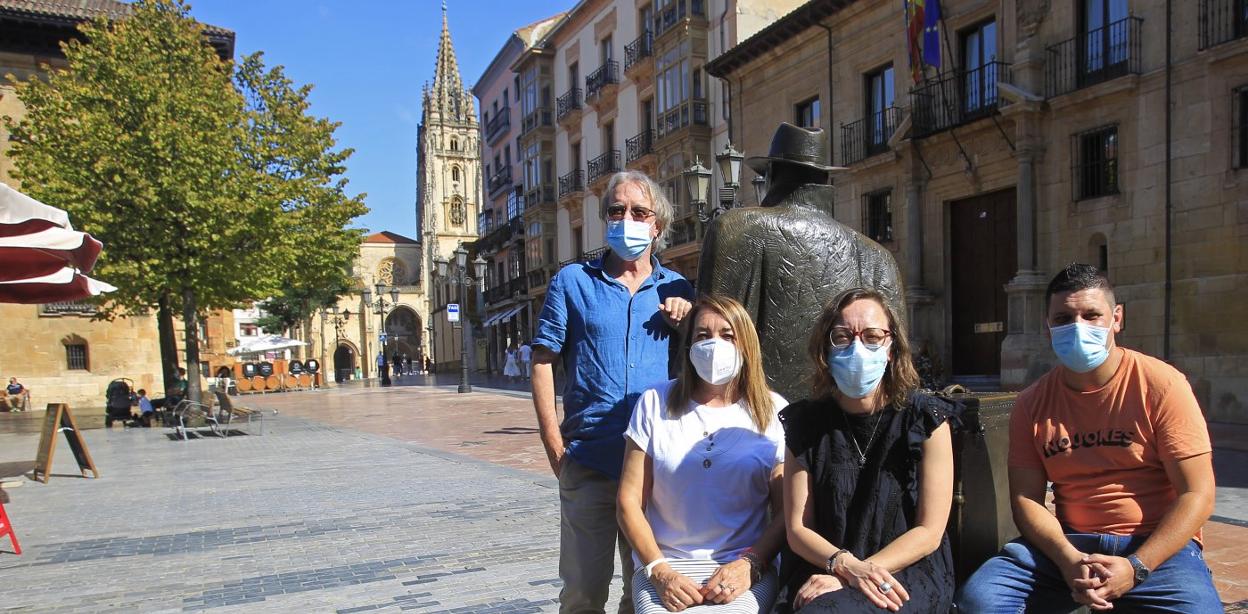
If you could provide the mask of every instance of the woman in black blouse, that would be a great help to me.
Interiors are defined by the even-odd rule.
[[[787,583],[775,607],[778,612],[828,613],[890,611],[948,612],[954,589],[950,547],[944,534],[952,500],[953,458],[949,423],[957,424],[958,404],[917,392],[918,381],[904,329],[880,293],[857,288],[843,294],[823,310],[810,339],[809,351],[816,368],[813,374],[813,398],[792,404],[779,414],[786,431],[786,452],[784,497],[788,542],[794,555],[785,560]]]

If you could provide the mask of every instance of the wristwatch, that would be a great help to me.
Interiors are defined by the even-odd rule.
[[[1134,571],[1134,582],[1136,586],[1138,586],[1147,580],[1151,572],[1151,571],[1134,553],[1126,557]]]

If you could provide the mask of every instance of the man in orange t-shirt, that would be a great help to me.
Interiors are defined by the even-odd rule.
[[[1089,265],[1071,264],[1048,285],[1046,327],[1060,364],[1019,395],[1010,423],[1009,477],[1014,520],[1022,535],[983,565],[960,591],[956,602],[964,612],[1068,612],[1082,604],[1094,610],[1223,612],[1202,552],[1199,530],[1213,511],[1214,485],[1210,442],[1204,418],[1184,375],[1164,362],[1114,344],[1123,322],[1123,306],[1115,304],[1112,285],[1102,272]],[[1057,516],[1045,507],[1046,484],[1052,482]]]

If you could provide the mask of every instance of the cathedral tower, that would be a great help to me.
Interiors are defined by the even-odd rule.
[[[418,180],[417,213],[420,235],[425,248],[424,274],[427,282],[435,269],[433,258],[454,259],[452,252],[461,242],[465,244],[477,240],[477,217],[483,199],[480,156],[480,131],[472,95],[463,85],[450,35],[445,1],[442,7],[442,28],[433,81],[423,87],[422,116],[418,132]]]

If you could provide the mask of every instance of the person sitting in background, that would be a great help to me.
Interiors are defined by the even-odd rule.
[[[787,584],[775,611],[779,612],[828,613],[895,611],[948,613],[955,589],[950,545],[945,533],[952,500],[954,465],[950,424],[959,424],[960,404],[917,392],[918,382],[905,329],[882,292],[858,288],[846,291],[824,308],[809,339],[808,355],[814,364],[813,398],[794,403],[779,414],[786,432],[785,513],[789,544],[795,557],[786,557]]]
[[[634,610],[639,614],[680,610],[701,611],[700,605],[727,604],[707,611],[753,613],[769,610],[779,584],[770,563],[782,547],[784,536],[782,507],[783,433],[776,414],[787,402],[767,386],[757,334],[745,309],[734,299],[711,296],[698,299],[689,316],[693,326],[685,332],[679,377],[642,393],[625,434],[627,441],[616,509],[621,529],[633,548],[637,570],[632,581]]]
[[[152,404],[151,400],[148,400],[146,389],[140,389],[137,391],[138,399],[138,404],[140,411],[140,415],[137,422],[144,427],[150,428],[152,420],[155,414],[155,410]]]
[[[24,410],[29,398],[29,390],[25,386],[18,382],[17,377],[11,377],[9,383],[6,388],[6,397],[5,399],[8,410],[15,412],[20,412]]]

